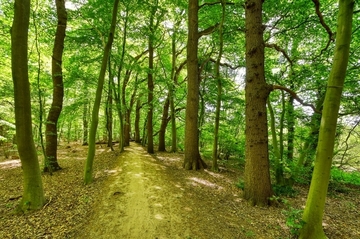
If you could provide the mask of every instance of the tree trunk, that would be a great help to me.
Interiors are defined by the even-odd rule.
[[[126,108],[125,113],[124,132],[123,130],[124,138],[124,146],[129,146],[130,144],[130,137],[131,125],[130,118],[131,114],[131,110],[130,109],[127,109]]]
[[[250,0],[246,2],[245,9],[246,47],[246,75],[245,98],[246,105],[245,109],[246,117],[246,130],[245,134],[246,140],[245,159],[246,157],[245,172],[245,179],[244,198],[249,201],[253,205],[259,205],[264,206],[270,203],[269,198],[273,195],[270,179],[268,149],[268,131],[266,105],[267,98],[271,90],[270,86],[266,84],[264,72],[264,45],[263,36],[262,13],[262,0]]]
[[[327,87],[322,115],[319,138],[314,169],[311,183],[305,208],[303,216],[304,225],[300,232],[300,239],[321,239],[326,237],[322,227],[322,221],[331,169],[334,146],[336,129],[342,91],[344,83],[348,61],[352,30],[352,20],[354,4],[354,0],[339,0],[339,10],[334,57],[333,63]]]
[[[140,117],[141,103],[140,99],[137,99],[136,109],[135,116],[135,121],[134,125],[135,129],[135,142],[137,143],[141,143],[140,126]]]
[[[67,20],[67,14],[64,0],[55,0],[57,12],[58,22],[56,30],[53,52],[52,61],[52,69],[53,91],[53,97],[51,107],[48,114],[46,122],[46,155],[45,159],[44,172],[50,172],[56,171],[61,169],[58,163],[57,158],[57,123],[62,109],[64,93],[63,83],[62,66],[62,58],[64,46],[64,43]]]
[[[270,119],[270,123],[271,133],[272,143],[275,159],[275,174],[276,184],[279,185],[284,185],[283,169],[281,161],[282,159],[280,150],[278,145],[279,145],[277,138],[275,122],[275,115],[270,101],[268,97],[268,104],[267,102]]]
[[[113,145],[112,140],[113,142],[113,120],[112,107],[113,103],[112,88],[112,79],[110,57],[109,58],[109,74],[108,89],[108,93],[106,107],[106,119],[107,137],[107,147],[110,147],[113,152],[114,150]]]
[[[11,33],[11,55],[12,73],[14,89],[15,113],[16,135],[16,139],[23,172],[23,194],[22,199],[19,205],[19,210],[23,211],[39,209],[44,205],[45,201],[40,168],[37,153],[33,139],[32,126],[30,88],[28,72],[28,37],[30,10],[30,0],[15,0],[14,7],[14,18]]]
[[[148,42],[149,55],[148,66],[148,104],[147,125],[147,134],[148,138],[147,151],[148,153],[153,154],[154,153],[153,132],[153,94],[154,86],[153,77],[153,73],[154,65],[153,67],[154,53],[154,45],[153,47],[154,41],[154,28],[153,30],[154,15],[156,11],[156,7],[151,7],[153,8],[151,12],[150,19],[149,31]]]
[[[83,141],[82,145],[88,145],[88,106],[89,104],[87,99],[86,99],[83,106],[83,138],[82,142]]]
[[[168,122],[168,117],[170,101],[169,99],[170,97],[170,93],[169,93],[164,103],[163,110],[163,114],[160,128],[159,133],[159,142],[158,151],[162,151],[162,152],[166,151],[166,145],[165,138],[166,130],[169,120]]]
[[[313,159],[316,150],[319,133],[321,115],[316,112],[315,111],[311,117],[310,124],[310,131],[309,135],[305,138],[304,143],[300,151],[300,155],[298,160],[297,163],[297,167],[299,168],[313,161]],[[319,93],[321,94],[318,99],[317,103],[315,107],[317,111],[321,112],[322,111],[325,94]]]
[[[114,3],[112,15],[112,20],[108,40],[106,45],[105,45],[101,68],[98,80],[97,88],[94,105],[92,112],[92,118],[89,137],[89,142],[88,153],[85,167],[84,178],[84,183],[87,184],[91,183],[93,179],[92,177],[93,167],[93,162],[95,154],[95,142],[96,134],[99,118],[99,111],[103,88],[106,69],[111,48],[114,37],[115,31],[116,22],[118,10],[119,0],[115,0]]]
[[[222,88],[222,80],[220,74],[220,61],[222,57],[223,51],[223,27],[225,20],[225,1],[223,0],[221,2],[222,10],[222,14],[221,21],[219,25],[219,52],[215,67],[215,77],[217,80],[217,91],[216,108],[215,117],[214,136],[213,153],[212,158],[213,156],[213,161],[212,170],[217,172],[219,169],[217,161],[218,155],[218,141],[219,137],[220,115],[221,108]]]
[[[201,158],[199,151],[199,136],[198,121],[199,99],[199,85],[198,52],[198,42],[199,38],[198,27],[198,0],[189,0],[188,9],[188,31],[187,54],[187,71],[188,75],[187,84],[187,100],[186,105],[185,128],[185,153],[183,167],[188,170],[196,170],[204,168],[207,166]]]

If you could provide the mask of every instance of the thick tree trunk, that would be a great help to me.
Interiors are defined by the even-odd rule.
[[[344,83],[348,61],[352,30],[352,20],[354,4],[354,0],[339,0],[339,11],[336,35],[336,41],[333,64],[328,83],[326,93],[322,115],[319,138],[314,169],[313,175],[303,216],[304,225],[300,232],[299,239],[321,239],[326,237],[322,227],[322,220],[324,211],[332,161],[334,146],[336,129],[342,91]]]
[[[225,20],[225,1],[223,0],[221,2],[222,10],[222,14],[221,21],[219,25],[219,52],[215,67],[215,76],[217,80],[217,92],[216,107],[215,118],[214,135],[213,152],[213,156],[212,154],[213,159],[212,170],[217,172],[219,169],[217,161],[218,155],[218,141],[219,137],[220,115],[221,108],[222,88],[222,80],[220,74],[220,61],[222,57],[223,51],[223,27]]]
[[[11,55],[12,73],[14,88],[15,112],[16,135],[16,139],[23,172],[23,194],[22,199],[19,205],[19,209],[23,211],[30,210],[39,209],[43,206],[45,202],[41,174],[37,153],[33,139],[32,127],[31,108],[30,87],[28,73],[28,36],[30,8],[30,0],[15,0],[14,7],[14,18],[11,33]]]
[[[267,98],[271,90],[270,86],[266,84],[264,70],[264,45],[263,36],[262,13],[262,0],[248,0],[245,5],[246,45],[246,78],[245,95],[246,107],[245,111],[246,115],[246,145],[245,156],[246,160],[245,169],[245,179],[244,198],[249,201],[253,205],[259,205],[263,206],[269,204],[272,191],[270,179],[268,149],[268,131],[266,105]]]
[[[163,110],[163,112],[161,124],[159,132],[159,142],[158,151],[162,151],[162,152],[166,151],[166,144],[165,139],[166,129],[169,121],[168,120],[169,107],[170,103],[169,96],[170,98],[169,93],[164,103]]]
[[[93,179],[92,177],[93,167],[93,162],[95,154],[95,142],[96,134],[99,118],[99,111],[101,100],[104,81],[106,69],[111,48],[114,37],[115,31],[116,22],[118,10],[119,0],[115,0],[114,3],[112,15],[112,20],[108,40],[106,45],[104,49],[104,54],[102,60],[101,70],[99,75],[97,88],[94,105],[92,112],[92,118],[89,137],[89,142],[88,153],[85,167],[84,178],[84,183],[87,184],[91,183]]]
[[[58,22],[56,30],[53,52],[52,61],[52,69],[53,91],[53,97],[51,107],[48,114],[46,122],[46,155],[45,159],[44,172],[50,172],[56,171],[61,169],[58,163],[57,158],[57,123],[62,109],[64,93],[63,83],[62,66],[62,58],[64,46],[64,43],[67,20],[67,14],[65,6],[65,0],[55,0],[57,12]]]
[[[189,0],[188,9],[188,31],[187,54],[187,71],[188,75],[187,86],[187,100],[186,105],[185,128],[185,153],[183,167],[188,170],[196,170],[204,168],[207,166],[201,158],[199,151],[199,136],[198,121],[199,99],[199,85],[198,52],[198,42],[199,38],[198,27],[198,0]]]
[[[147,152],[151,154],[155,153],[154,152],[153,131],[153,94],[154,86],[153,77],[153,73],[154,65],[153,67],[154,53],[154,28],[153,24],[154,20],[154,15],[156,11],[156,7],[153,7],[153,10],[151,11],[150,20],[149,30],[148,43],[149,54],[148,67],[148,104],[147,125],[147,138],[148,136],[147,145]]]

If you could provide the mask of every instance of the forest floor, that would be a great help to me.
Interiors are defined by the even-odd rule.
[[[285,223],[290,222],[289,215],[296,215],[305,205],[308,186],[294,186],[298,194],[294,197],[282,197],[283,203],[270,207],[252,207],[242,199],[242,190],[235,185],[243,175],[243,169],[237,160],[220,161],[220,173],[215,173],[209,170],[195,171],[187,171],[182,168],[183,155],[179,153],[157,153],[151,156],[139,145],[133,143],[121,154],[111,151],[103,145],[97,145],[97,153],[94,164],[94,182],[84,187],[82,179],[87,147],[76,144],[59,146],[59,164],[64,168],[52,175],[44,174],[43,181],[47,202],[42,210],[20,215],[13,214],[14,208],[21,198],[22,188],[22,179],[19,159],[7,159],[1,154],[0,159],[0,238],[87,238],[159,239],[163,238],[206,239],[264,238],[269,239],[292,238],[291,230]],[[360,189],[348,187],[343,193],[330,191],[327,199],[323,225],[328,238],[360,238]]]

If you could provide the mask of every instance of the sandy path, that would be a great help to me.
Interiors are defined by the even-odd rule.
[[[158,238],[183,238],[187,232],[183,230],[183,225],[181,216],[181,207],[178,200],[182,197],[181,188],[173,187],[166,177],[165,168],[159,164],[139,146],[132,144],[132,147],[127,147],[125,152],[119,156],[119,166],[113,170],[109,171],[111,175],[102,192],[102,197],[96,207],[95,213],[79,238],[123,238],[127,239]]]

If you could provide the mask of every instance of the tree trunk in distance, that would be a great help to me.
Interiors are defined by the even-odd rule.
[[[88,145],[88,100],[86,100],[83,106],[83,141],[82,145],[85,146],[83,145]]]
[[[125,111],[125,118],[123,134],[124,134],[124,146],[129,146],[130,144],[130,137],[131,125],[130,118],[131,110],[127,108]]]
[[[30,12],[30,0],[15,0],[14,7],[14,18],[11,33],[11,55],[12,73],[14,89],[15,111],[16,139],[23,172],[23,195],[18,208],[21,211],[41,209],[45,202],[41,173],[37,153],[33,139],[32,127],[31,108],[30,88],[28,72],[28,35]]]
[[[300,231],[299,239],[325,239],[326,237],[322,227],[322,221],[331,169],[334,146],[336,129],[342,91],[344,83],[348,61],[352,30],[352,20],[354,4],[354,0],[339,0],[339,9],[336,36],[334,58],[333,63],[328,82],[322,114],[319,138],[313,174],[304,212],[302,220],[306,223]]]
[[[96,93],[95,100],[92,112],[92,118],[90,130],[89,135],[89,140],[88,153],[85,167],[84,178],[84,183],[87,184],[91,183],[93,179],[92,177],[93,167],[93,162],[95,155],[95,142],[96,134],[99,118],[99,111],[105,75],[107,64],[112,44],[114,38],[116,22],[118,10],[119,0],[115,0],[114,3],[112,15],[112,20],[108,40],[106,45],[105,45],[101,68],[98,80],[98,83]]]
[[[199,38],[198,27],[198,0],[189,0],[188,7],[188,31],[187,54],[187,71],[188,75],[187,86],[186,114],[185,119],[185,153],[183,167],[188,170],[196,170],[208,167],[201,158],[199,151],[199,136],[198,121],[199,99],[199,85],[198,52],[198,42]]]
[[[135,129],[135,142],[137,143],[141,143],[140,128],[140,117],[141,103],[140,99],[137,99],[135,115],[135,121],[134,125]]]
[[[51,107],[48,114],[46,122],[46,154],[45,159],[44,172],[48,172],[52,173],[54,171],[60,170],[61,168],[58,163],[57,158],[57,123],[62,110],[64,93],[63,83],[62,66],[62,58],[64,46],[64,41],[66,34],[67,14],[65,6],[65,0],[55,0],[57,12],[58,22],[56,30],[53,50],[52,63],[53,96]]]
[[[268,146],[268,131],[266,105],[267,98],[271,90],[270,86],[266,84],[264,70],[264,45],[263,36],[262,13],[262,0],[250,0],[246,2],[245,9],[246,45],[246,76],[245,97],[246,107],[245,111],[246,115],[246,130],[245,134],[246,140],[245,159],[246,157],[245,172],[245,177],[244,198],[249,201],[251,205],[257,205],[264,206],[270,203],[270,198],[273,194],[270,180]]]
[[[315,111],[311,117],[310,125],[311,127],[310,132],[306,139],[305,138],[304,143],[300,151],[300,155],[298,160],[297,163],[297,168],[303,167],[306,163],[307,162],[312,162],[316,150],[319,133],[319,129],[320,125],[321,115],[316,112]],[[315,107],[319,112],[323,110],[322,109],[324,101],[325,94],[321,95],[319,97]]]
[[[159,135],[159,142],[158,151],[166,152],[166,145],[165,138],[166,130],[168,123],[168,117],[170,101],[170,93],[169,93],[164,103],[163,110],[163,114],[160,128]]]

